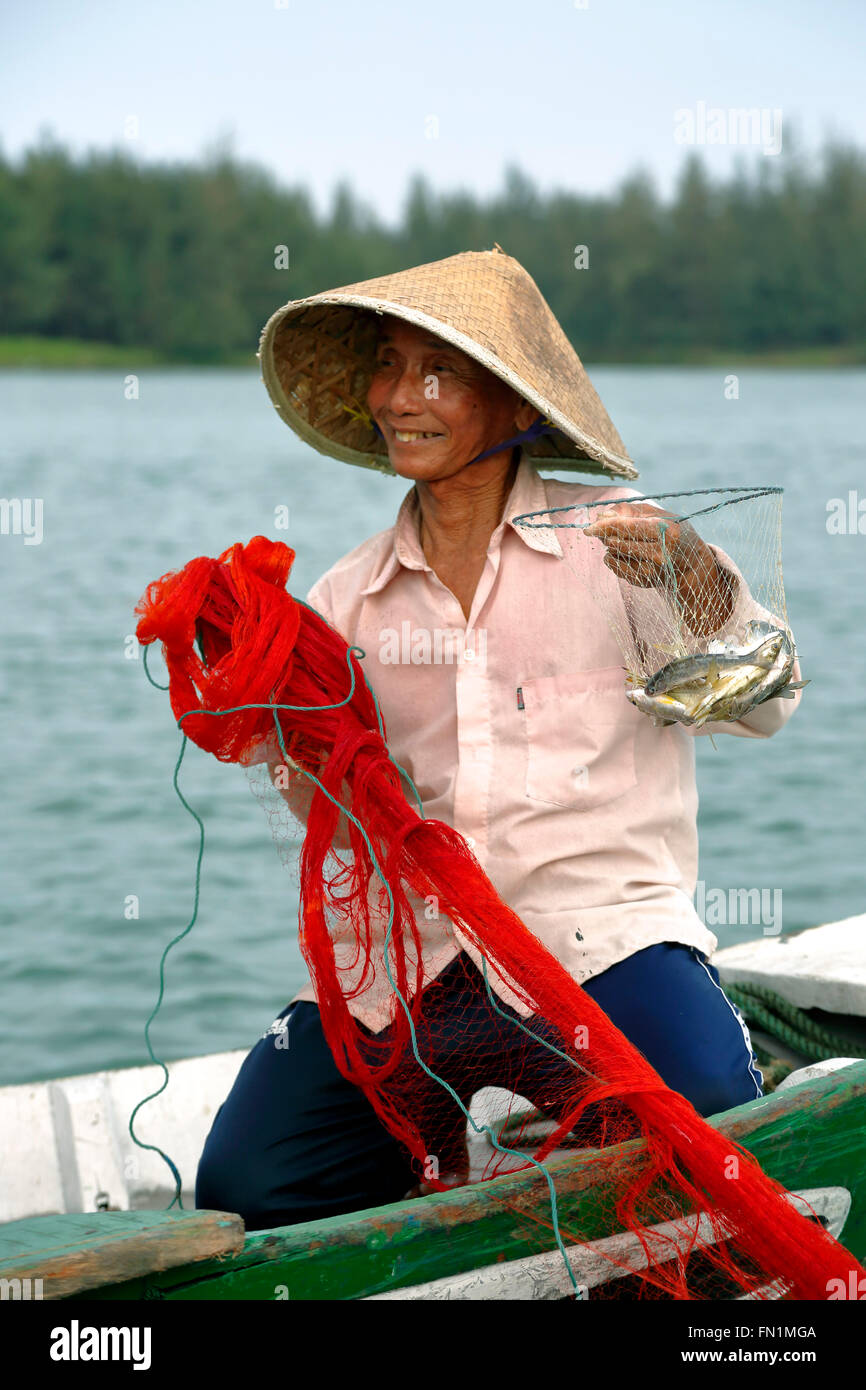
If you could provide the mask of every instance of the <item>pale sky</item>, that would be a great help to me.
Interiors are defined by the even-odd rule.
[[[768,133],[780,119],[783,151],[796,133],[799,145],[813,151],[830,133],[866,146],[866,102],[863,98],[866,0],[587,0],[534,0],[464,0],[304,3],[300,0],[150,0],[136,5],[113,0],[5,0],[0,11],[0,142],[7,156],[17,157],[46,126],[75,152],[126,144],[143,159],[196,159],[219,137],[231,136],[234,152],[267,165],[283,183],[307,185],[321,210],[341,177],[388,222],[398,216],[411,174],[423,171],[435,187],[489,194],[501,187],[504,166],[515,162],[542,188],[606,193],[639,164],[652,171],[662,194],[668,194],[687,151],[674,138],[675,112],[753,107],[764,113]],[[736,153],[768,161],[757,146],[703,145],[710,171],[724,175]],[[137,120],[137,138],[125,134],[130,116]]]

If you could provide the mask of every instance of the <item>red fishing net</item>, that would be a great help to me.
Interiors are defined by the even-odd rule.
[[[746,1151],[706,1123],[686,1099],[675,1093],[499,897],[460,834],[444,822],[422,818],[407,798],[406,779],[390,757],[376,702],[353,648],[285,587],[295,555],[286,545],[258,537],[213,559],[201,557],[150,585],[137,610],[141,643],[163,642],[173,712],[186,736],[221,760],[245,765],[264,762],[311,788],[300,865],[300,942],[315,988],[325,1035],[341,1073],[364,1091],[383,1123],[412,1156],[419,1179],[435,1190],[469,1177],[465,1114],[478,1090],[498,1085],[512,1100],[488,1129],[492,1166],[537,1168],[556,1150],[589,1144],[599,1177],[558,1228],[554,1207],[550,1225],[558,1244],[576,1247],[598,1237],[600,1212],[606,1232],[635,1234],[653,1260],[610,1286],[634,1296],[710,1297],[765,1296],[769,1285],[799,1299],[826,1299],[829,1280],[864,1273],[843,1246],[798,1211]],[[457,943],[497,1022],[485,1048],[457,1049],[459,1061],[442,1068],[438,1033],[461,1023],[443,1018],[441,981],[426,986],[421,952],[431,955],[431,933],[439,933],[442,950]],[[350,1006],[384,979],[390,1022],[374,1033],[355,1016]],[[696,1216],[670,1237],[650,1230],[687,1212]],[[417,911],[420,901],[437,904],[432,922]],[[620,1162],[610,1149],[630,1139]],[[624,1264],[606,1241],[611,1267]]]

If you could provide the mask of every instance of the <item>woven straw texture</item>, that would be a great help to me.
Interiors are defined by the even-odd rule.
[[[423,327],[467,353],[513,387],[551,422],[550,429],[523,448],[533,465],[634,478],[639,475],[573,348],[530,275],[516,260],[499,250],[462,253],[446,259],[290,302],[273,314],[262,332],[259,355],[263,381],[279,414],[292,429],[319,451],[344,461],[393,474],[383,441],[374,430],[366,402],[377,341],[377,315],[390,314]]]

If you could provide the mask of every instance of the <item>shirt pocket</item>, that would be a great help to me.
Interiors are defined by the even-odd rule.
[[[619,665],[524,681],[521,686],[526,744],[526,797],[546,804],[590,810],[622,795],[636,785],[634,708],[626,701],[624,672]]]

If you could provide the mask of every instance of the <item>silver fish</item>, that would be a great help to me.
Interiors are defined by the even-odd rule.
[[[626,692],[628,700],[639,710],[648,715],[655,726],[663,727],[678,722],[690,726],[694,721],[683,703],[667,695],[649,697],[641,686],[634,686]]]
[[[794,699],[796,690],[806,687],[808,680],[792,682],[791,678],[796,657],[796,651],[788,633],[783,630],[781,647],[770,669],[749,694],[749,702],[747,708],[743,708],[736,717],[741,717],[742,713],[771,698]],[[761,636],[771,631],[770,623],[754,620],[747,625],[747,636]]]
[[[766,636],[757,636],[751,646],[739,650],[729,647],[676,659],[663,667],[645,683],[646,694],[651,697],[693,685],[713,685],[722,677],[733,677],[734,673],[748,667],[750,681],[755,679],[755,667],[767,673],[771,670],[782,646],[783,634],[777,631]]]
[[[705,653],[678,658],[662,668],[643,685],[631,676],[627,698],[639,709],[650,716],[654,724],[663,726],[672,722],[700,726],[709,721],[720,722],[736,720],[770,697],[794,698],[794,692],[809,682],[790,682],[796,654],[787,631],[764,621],[754,620],[746,626],[745,643],[739,644],[733,639],[713,639]]]

